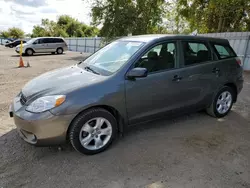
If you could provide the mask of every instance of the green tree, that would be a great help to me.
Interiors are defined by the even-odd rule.
[[[163,0],[94,0],[92,7],[92,21],[95,26],[102,26],[100,31],[100,35],[103,36],[112,38],[112,37],[128,35],[129,33],[136,34],[158,33],[158,28],[162,21],[162,15],[164,15],[164,5],[167,3]]]
[[[46,32],[44,28],[40,26],[36,25],[35,27],[34,25],[31,36],[32,37],[34,38],[35,37],[41,37],[46,36]]]
[[[250,2],[245,0],[178,0],[177,2],[178,10],[178,14],[188,22],[190,30],[194,30],[197,29],[199,33],[216,32],[222,32],[243,31],[250,27],[249,26]]]
[[[80,37],[91,36],[95,36],[99,31],[97,28],[89,26],[83,23],[82,23],[75,19],[67,15],[61,15],[56,22],[52,21],[48,19],[42,19],[41,24],[33,27],[32,37],[48,36],[52,36],[71,37]]]
[[[10,36],[8,31],[1,31],[0,33],[0,37],[5,38],[9,38],[9,36]]]
[[[8,29],[9,37],[14,38],[23,38],[24,36],[24,31],[19,28],[13,27],[14,28],[10,28]]]

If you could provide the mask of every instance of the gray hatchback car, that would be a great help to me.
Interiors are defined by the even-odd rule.
[[[146,35],[123,38],[112,42],[89,57],[84,61],[72,66],[59,69],[41,75],[27,83],[16,97],[10,107],[10,116],[14,118],[17,129],[23,139],[32,145],[46,145],[61,144],[68,140],[77,151],[86,154],[95,154],[104,150],[109,146],[119,133],[125,132],[126,128],[135,124],[163,117],[168,117],[171,113],[180,114],[205,109],[212,116],[219,118],[228,114],[243,86],[242,68],[241,63],[227,40],[223,39],[191,36]]]

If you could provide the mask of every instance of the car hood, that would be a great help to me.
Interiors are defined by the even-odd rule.
[[[89,72],[86,71],[76,65],[73,66],[59,69],[58,69],[48,72],[37,77],[28,82],[23,88],[22,91],[23,95],[28,99],[35,97],[39,97],[45,95],[66,94],[76,89],[96,83],[103,81],[106,77]]]
[[[27,46],[27,44],[25,43],[23,43],[23,46]],[[21,46],[20,44],[16,46],[17,48]]]

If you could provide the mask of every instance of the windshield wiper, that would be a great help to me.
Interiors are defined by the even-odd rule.
[[[100,75],[101,74],[97,72],[88,66],[87,66],[85,67],[84,68],[84,69],[93,73],[96,74]]]

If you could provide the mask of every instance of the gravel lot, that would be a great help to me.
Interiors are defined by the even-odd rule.
[[[245,74],[245,81],[244,88],[239,97],[238,101],[234,106],[233,111],[226,117],[222,119],[215,119],[202,112],[188,115],[169,120],[161,120],[138,126],[133,128],[115,143],[105,152],[92,156],[81,155],[73,150],[70,145],[64,145],[61,150],[56,147],[38,148],[27,144],[17,135],[13,121],[8,115],[8,106],[13,98],[27,81],[36,76],[49,70],[73,64],[83,57],[80,53],[68,52],[63,55],[38,55],[31,57],[24,57],[24,63],[30,62],[31,68],[17,69],[19,58],[13,49],[6,49],[0,45],[0,90],[1,94],[0,109],[0,188],[25,187],[82,187],[86,188],[91,187],[105,188],[136,187],[160,188],[165,187],[173,188],[188,187],[220,187],[250,187],[250,74]]]

